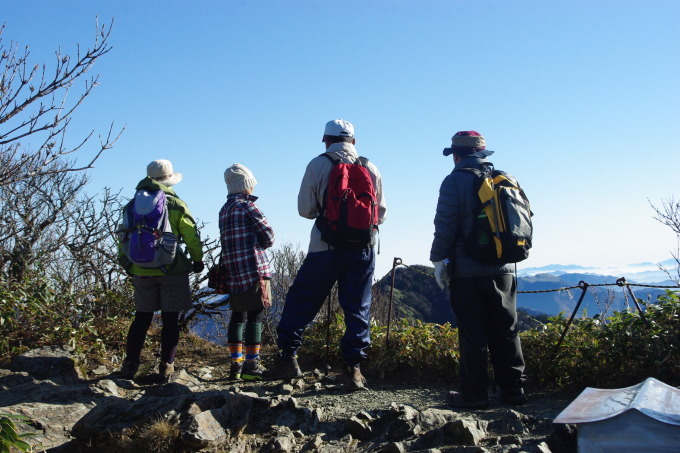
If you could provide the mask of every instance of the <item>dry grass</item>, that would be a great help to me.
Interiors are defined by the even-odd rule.
[[[163,419],[159,419],[150,424],[143,427],[139,433],[139,443],[145,447],[146,451],[163,452],[169,452],[174,451],[180,434],[180,430],[177,423],[169,421]]]
[[[150,423],[140,427],[134,427],[117,434],[112,433],[105,443],[106,447],[101,450],[102,453],[119,453],[128,452],[132,453],[147,452],[173,452],[178,451],[178,442],[181,432],[178,423],[160,418]]]

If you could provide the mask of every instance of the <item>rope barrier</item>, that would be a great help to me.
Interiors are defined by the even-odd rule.
[[[622,277],[615,283],[588,284],[589,287],[605,287],[609,286],[630,287],[641,287],[652,288],[667,289],[680,288],[678,285],[658,285],[634,283],[629,283]],[[546,293],[564,291],[575,289],[583,289],[583,285],[579,284],[574,286],[555,288],[556,289],[517,291],[518,294]],[[428,277],[434,279],[434,275],[421,271],[403,262],[401,258],[394,258],[394,267],[402,266]]]
[[[645,317],[644,312],[633,292],[631,287],[640,287],[670,289],[675,288],[680,288],[678,285],[652,285],[646,284],[628,283],[623,276],[614,283],[589,284],[581,280],[578,285],[545,290],[517,291],[517,293],[527,294],[538,293],[546,293],[564,291],[575,289],[580,289],[581,293],[578,301],[554,349],[553,356],[553,360],[557,355],[557,353],[578,310],[586,294],[588,288],[597,287],[601,287],[616,286],[627,289],[638,312],[645,325],[649,328],[649,323]],[[386,343],[386,349],[390,351],[389,337],[390,331],[393,291],[395,283],[396,269],[399,266],[403,266],[416,272],[431,278],[435,279],[434,275],[419,270],[404,263],[402,259],[395,257],[393,261],[392,274],[392,283],[389,301]]]
[[[621,277],[614,283],[589,284],[581,280],[578,285],[544,290],[535,290],[517,291],[518,294],[533,294],[566,291],[578,289],[582,290],[579,300],[563,334],[554,351],[557,351],[571,322],[583,299],[588,288],[615,286],[627,288],[636,307],[640,314],[642,319],[646,322],[643,311],[639,305],[630,287],[660,288],[658,289],[675,289],[680,288],[678,285],[657,285],[634,283],[630,283],[625,280],[625,277]],[[187,312],[183,313],[180,319],[180,325],[182,329],[186,328],[190,320],[199,315],[206,315],[210,317],[221,314],[218,308],[226,305],[230,302],[224,297],[223,299],[210,303],[202,302],[194,303],[193,309]],[[386,349],[390,350],[390,334],[393,294],[397,267],[402,266],[430,278],[435,279],[434,275],[428,273],[420,270],[403,262],[401,258],[395,257],[393,261],[392,274],[392,282],[389,301],[387,331],[386,332]],[[330,325],[330,319],[326,322]]]

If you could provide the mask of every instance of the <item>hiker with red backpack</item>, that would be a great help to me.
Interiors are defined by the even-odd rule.
[[[525,365],[517,328],[515,263],[525,258],[531,245],[531,213],[526,198],[513,177],[506,173],[496,171],[487,159],[493,152],[486,149],[485,137],[475,131],[459,131],[452,138],[452,147],[443,149],[444,156],[453,155],[454,169],[441,184],[434,223],[436,228],[429,258],[434,263],[436,283],[444,290],[444,274],[449,276],[450,301],[458,326],[460,350],[460,392],[449,392],[449,404],[456,408],[479,409],[489,407],[488,385],[489,381],[487,362],[490,354],[495,380],[501,390],[501,400],[517,406],[527,402],[523,387],[526,377],[524,373]]]
[[[306,169],[298,196],[298,212],[303,217],[315,220],[306,257],[286,297],[281,319],[277,328],[277,343],[281,351],[277,361],[278,370],[288,377],[302,377],[296,353],[302,344],[304,329],[313,321],[336,282],[338,286],[338,301],[344,313],[345,332],[341,341],[342,355],[345,363],[344,372],[350,390],[365,389],[365,379],[361,373],[360,364],[367,357],[366,350],[370,344],[369,320],[371,303],[371,291],[375,262],[375,245],[378,226],[385,221],[386,205],[379,171],[373,163],[359,156],[356,150],[353,124],[339,118],[327,123],[322,140],[326,148],[326,152],[311,160]]]
[[[118,261],[132,278],[134,288],[135,316],[127,336],[126,356],[119,374],[126,379],[133,379],[139,368],[142,349],[155,312],[160,310],[162,322],[159,374],[161,380],[165,382],[174,371],[174,361],[179,340],[179,313],[192,308],[192,294],[189,283],[189,272],[199,273],[203,271],[203,249],[196,223],[187,206],[171,188],[182,180],[182,174],[174,172],[171,161],[161,159],[151,162],[147,167],[147,176],[138,183],[134,198],[124,207],[122,215],[123,219],[118,231],[119,243]],[[180,242],[185,244],[190,258],[179,248]]]

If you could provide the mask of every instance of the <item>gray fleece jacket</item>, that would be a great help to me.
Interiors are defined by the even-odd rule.
[[[446,259],[450,260],[449,269],[453,269],[453,278],[462,278],[513,273],[515,264],[499,265],[491,265],[478,262],[469,257],[464,249],[464,236],[471,229],[474,215],[473,208],[477,195],[474,189],[474,175],[469,172],[458,172],[454,171],[445,178],[441,184],[434,223],[435,227],[434,237],[430,254],[430,260],[434,262]],[[488,160],[478,157],[466,157],[457,164],[454,169],[463,168],[478,168]]]
[[[316,219],[320,213],[324,200],[324,193],[328,184],[328,178],[333,165],[330,160],[322,156],[318,156],[311,160],[307,167],[303,178],[298,196],[298,211],[300,216],[309,219]],[[382,182],[380,174],[376,166],[369,160],[367,167],[372,178],[378,202],[378,224],[382,224],[386,218],[386,203],[382,188]],[[359,157],[353,144],[344,142],[333,144],[327,149],[326,154],[334,153],[348,163]],[[313,226],[310,237],[308,253],[326,251],[333,248],[321,239],[321,234],[317,227]]]

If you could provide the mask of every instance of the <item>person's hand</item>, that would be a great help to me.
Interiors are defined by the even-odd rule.
[[[271,293],[269,283],[267,280],[262,279],[261,278],[259,282],[260,286],[262,295],[262,300],[264,308],[268,308],[271,307],[272,303],[271,298]]]
[[[439,261],[433,262],[434,268],[434,272],[435,280],[442,291],[445,287],[443,280],[443,276],[446,269],[446,264],[450,261],[447,259]]]
[[[196,273],[201,273],[204,269],[204,263],[201,261],[194,261],[192,267],[193,272]]]

